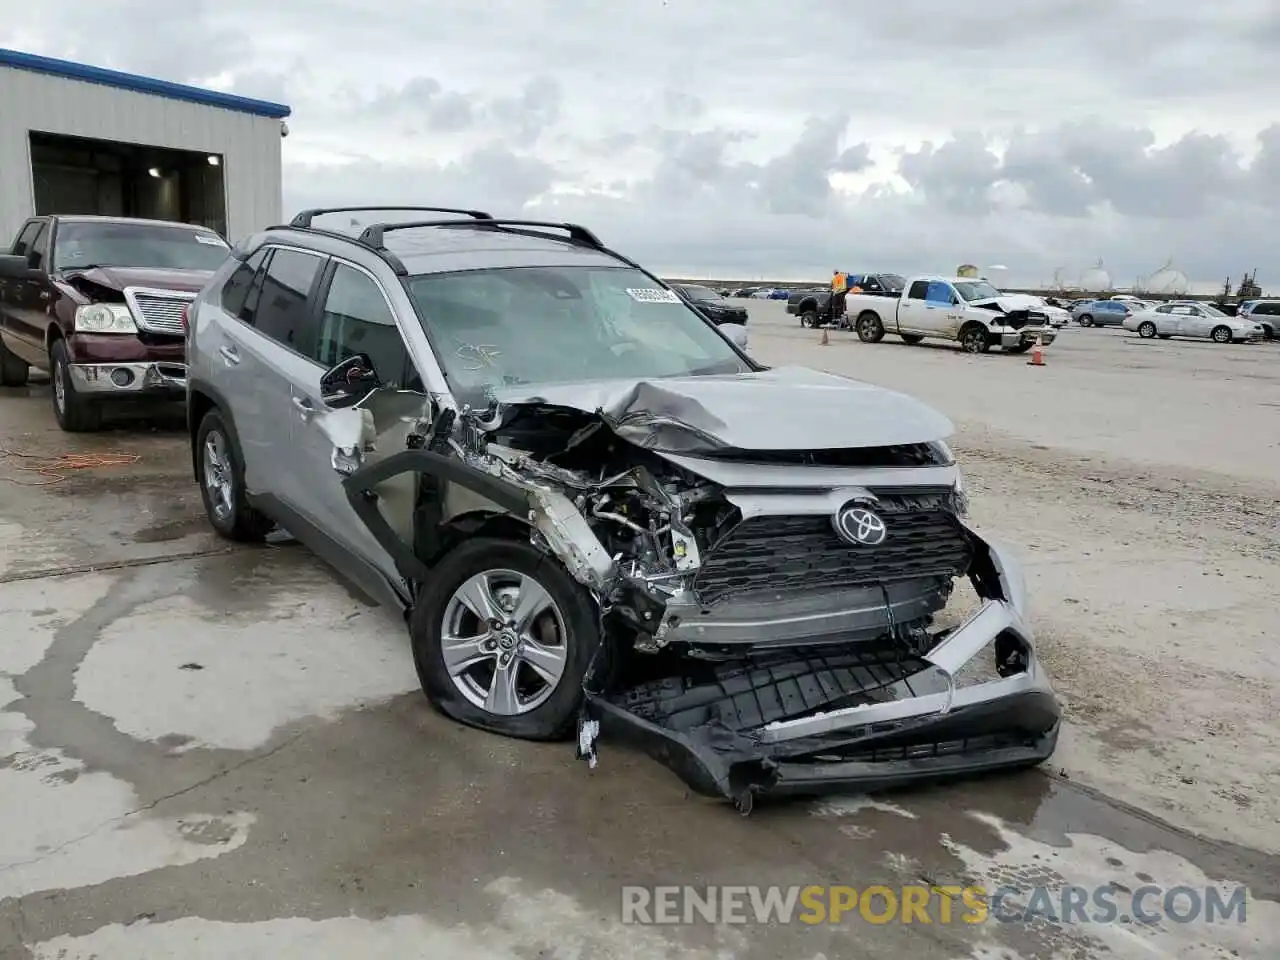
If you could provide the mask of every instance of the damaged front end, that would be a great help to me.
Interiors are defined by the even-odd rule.
[[[769,389],[830,390],[826,381],[789,382],[785,372],[757,376],[749,427],[740,415],[741,384],[703,378],[497,399],[481,411],[442,409],[406,436],[398,451],[372,463],[359,457],[376,433],[370,414],[346,410],[347,430],[331,433],[350,503],[409,583],[422,583],[451,540],[449,529],[473,530],[498,516],[518,523],[523,536],[560,563],[597,602],[601,643],[584,680],[578,752],[594,766],[598,739],[637,742],[700,793],[727,798],[747,812],[756,796],[870,790],[922,780],[1039,763],[1054,751],[1061,710],[1035,655],[1025,616],[1024,583],[1015,561],[964,524],[965,497],[938,422],[916,419],[915,430],[883,426],[912,413],[897,395],[861,396],[864,422],[852,426],[863,445],[848,443],[848,414],[839,446],[818,447],[835,421],[775,439],[785,420]],[[418,477],[411,518],[389,516],[386,482],[407,475]],[[956,616],[956,585],[974,587],[974,605],[965,617]]]

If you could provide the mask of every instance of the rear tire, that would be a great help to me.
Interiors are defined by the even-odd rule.
[[[433,569],[431,578],[418,598],[409,620],[414,660],[424,692],[434,708],[460,723],[509,737],[532,740],[561,740],[575,727],[583,695],[583,679],[600,642],[599,611],[589,593],[568,574],[560,564],[526,542],[476,537],[453,550]],[[554,614],[541,625],[555,634],[563,626],[560,644],[548,643],[548,633],[538,631],[541,652],[560,650],[561,668],[552,691],[538,702],[536,681],[547,682],[527,661],[514,673],[516,685],[523,679],[535,705],[520,712],[501,712],[473,701],[488,687],[492,698],[501,648],[480,649],[464,659],[456,651],[451,657],[453,673],[447,663],[444,643],[445,621],[464,586],[482,575],[491,582],[517,578],[542,588]],[[487,628],[477,617],[462,636],[472,636]]]
[[[877,314],[871,311],[867,311],[859,315],[856,324],[857,335],[863,343],[877,343],[884,339],[885,333],[883,323]]]
[[[925,339],[924,336],[915,334],[900,334],[901,339],[908,345],[915,345],[920,343]]]
[[[1154,338],[1157,334],[1157,330],[1155,324],[1150,321],[1144,321],[1138,326],[1137,331],[1140,337],[1147,339]]]
[[[1213,342],[1228,344],[1232,342],[1232,334],[1229,327],[1224,325],[1213,328],[1210,335]]]
[[[102,417],[101,405],[76,392],[70,371],[69,357],[65,341],[57,338],[50,348],[50,371],[54,412],[60,428],[67,432],[91,432],[100,429]]]
[[[812,329],[817,327],[818,323],[818,315],[816,311],[812,310],[806,310],[800,314],[801,326]]]
[[[29,365],[11,352],[0,338],[0,385],[8,387],[19,387],[24,386],[28,383],[30,369]]]
[[[274,525],[269,518],[248,504],[244,480],[243,457],[237,438],[224,420],[221,411],[215,408],[206,413],[197,430],[195,443],[197,479],[209,522],[221,537],[236,542],[261,542]]]

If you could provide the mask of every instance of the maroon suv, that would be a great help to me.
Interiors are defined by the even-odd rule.
[[[64,431],[96,430],[106,403],[185,400],[185,308],[230,252],[226,242],[207,227],[164,221],[81,216],[46,216],[27,220],[6,255],[0,255],[0,384],[17,387],[26,383],[30,366],[50,372],[55,416]]]

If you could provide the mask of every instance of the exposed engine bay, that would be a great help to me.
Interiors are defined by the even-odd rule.
[[[712,412],[713,403],[672,385],[649,382],[566,401],[554,395],[491,401],[484,409],[441,409],[406,433],[401,450],[369,464],[361,454],[391,438],[378,432],[371,403],[344,411],[343,427],[328,427],[352,506],[394,557],[406,580],[424,582],[436,557],[452,542],[443,531],[460,520],[448,490],[460,486],[472,496],[464,521],[500,514],[525,523],[528,541],[558,561],[597,601],[600,643],[584,678],[577,750],[594,767],[599,740],[636,741],[701,793],[729,798],[745,813],[758,795],[871,789],[924,778],[1036,763],[1053,753],[1060,710],[1033,654],[1020,575],[1012,560],[964,525],[965,496],[946,445],[926,438],[820,450],[780,440],[768,449],[768,421],[746,428]],[[381,484],[403,473],[418,477],[412,524],[389,519]],[[977,606],[963,621],[939,627],[938,618],[966,577],[976,590]],[[972,664],[982,664],[979,681],[965,687],[959,680]],[[871,440],[894,440],[891,432],[867,426]]]

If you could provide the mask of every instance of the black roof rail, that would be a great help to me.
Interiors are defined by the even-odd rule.
[[[368,226],[360,235],[360,241],[375,249],[385,249],[384,241],[386,232],[407,229],[434,227],[455,227],[459,226],[499,230],[531,236],[549,237],[558,239],[545,232],[550,229],[566,231],[568,242],[603,251],[607,249],[596,235],[587,228],[577,224],[559,222],[485,217],[466,220],[442,220],[394,223],[379,223]]]
[[[406,276],[408,272],[402,261],[392,253],[386,250],[372,247],[355,235],[338,231],[308,226],[301,226],[291,223],[265,227],[265,232],[284,230],[292,230],[339,240],[354,244],[378,254],[393,270],[398,276]],[[236,259],[246,259],[250,251],[246,249],[243,256]]]
[[[289,226],[297,228],[310,228],[315,217],[334,213],[400,210],[419,212],[446,213],[457,214],[480,220],[492,219],[490,214],[482,211],[442,207],[390,205],[379,205],[375,206],[355,206],[307,209],[300,212],[291,220]]]

